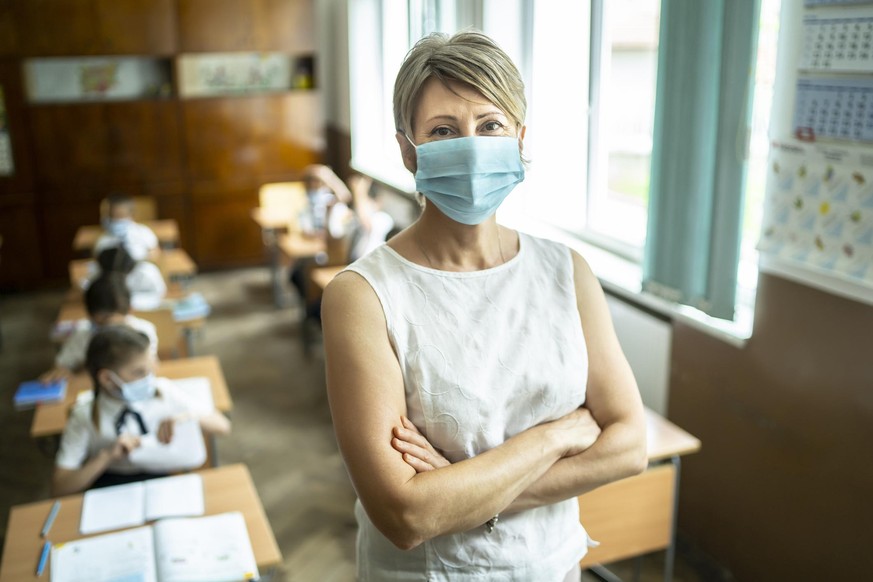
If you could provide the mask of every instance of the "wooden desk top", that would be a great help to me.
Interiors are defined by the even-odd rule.
[[[676,456],[680,456],[696,452],[701,448],[701,441],[650,409],[646,408],[648,458],[650,463],[667,459]]]
[[[261,569],[267,569],[282,562],[282,556],[247,466],[241,464],[236,464],[197,471],[203,477],[205,508],[205,515],[213,515],[237,510],[243,514],[257,565]],[[0,581],[7,582],[49,580],[51,563],[42,578],[35,577],[35,569],[44,540],[39,535],[52,504],[52,499],[33,503],[15,506],[11,509],[0,570]],[[82,535],[78,531],[83,501],[83,493],[60,498],[62,505],[48,536],[53,544],[91,537]]]
[[[179,238],[179,230],[177,220],[167,219],[165,220],[158,220],[142,221],[142,223],[152,229],[161,244],[173,245],[178,244]],[[100,237],[104,232],[102,225],[89,225],[80,227],[77,231],[73,243],[73,250],[81,252],[93,249]]]
[[[250,215],[260,228],[266,230],[293,230],[297,223],[297,219],[289,213],[283,213],[264,209],[260,207],[256,207],[250,211]]]
[[[186,277],[196,274],[197,268],[192,258],[182,249],[167,249],[161,251],[154,261],[155,265],[160,269],[169,288],[171,278],[179,276]],[[94,259],[78,259],[70,261],[68,269],[72,287],[81,289],[81,282],[89,276]]]
[[[318,288],[322,289],[323,291],[333,278],[346,268],[348,265],[338,266],[316,268],[311,271],[311,278]]]
[[[287,259],[291,261],[298,259],[313,257],[321,253],[326,252],[326,244],[323,238],[317,237],[311,237],[298,233],[291,233],[280,235],[278,239],[278,247],[282,255]]]
[[[232,411],[233,405],[226,381],[218,358],[214,356],[199,357],[174,360],[166,360],[159,362],[156,371],[156,376],[177,379],[202,376],[209,379],[215,407],[218,411],[227,412]],[[59,403],[38,405],[35,409],[30,433],[33,438],[48,436],[62,433],[66,424],[69,410],[74,404],[79,393],[92,390],[92,382],[87,373],[83,372],[75,375],[69,382],[64,401]]]

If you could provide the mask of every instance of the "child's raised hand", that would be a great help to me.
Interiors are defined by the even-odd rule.
[[[111,453],[112,459],[113,461],[120,460],[128,455],[133,450],[140,446],[140,437],[128,434],[123,434],[118,436],[113,446]]]
[[[402,459],[418,473],[424,472],[447,466],[451,464],[445,457],[434,448],[409,419],[401,417],[402,427],[395,427],[393,431],[394,437],[391,441],[392,447],[402,454]]]

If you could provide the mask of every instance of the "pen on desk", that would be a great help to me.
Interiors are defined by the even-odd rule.
[[[54,521],[59,511],[60,505],[60,500],[56,500],[52,506],[40,534],[41,537],[46,537],[53,524]]]
[[[45,569],[49,554],[49,550],[51,549],[51,542],[47,540],[44,544],[41,552],[38,564],[36,571],[36,576],[41,576]]]

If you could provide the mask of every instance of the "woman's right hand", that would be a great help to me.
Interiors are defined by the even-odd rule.
[[[552,434],[557,438],[564,451],[563,456],[568,457],[582,453],[595,443],[602,430],[586,407],[579,407],[570,413],[551,423]]]
[[[111,462],[119,461],[127,456],[132,451],[140,446],[140,437],[127,434],[122,434],[117,437],[110,450],[110,456]]]

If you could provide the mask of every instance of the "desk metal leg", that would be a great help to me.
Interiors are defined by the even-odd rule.
[[[675,468],[674,495],[672,513],[670,538],[668,547],[666,551],[664,571],[664,578],[665,582],[672,582],[673,577],[676,548],[676,535],[678,515],[679,497],[679,486],[681,467],[681,460],[679,456],[672,456],[671,461]]]
[[[185,344],[186,354],[187,358],[194,357],[195,353],[194,342],[194,338],[195,330],[188,328],[184,328],[183,332]]]
[[[262,232],[262,240],[267,249],[271,275],[271,282],[274,304],[277,308],[283,307],[282,294],[282,286],[280,278],[280,263],[279,250],[277,242],[276,229],[264,229]]]

